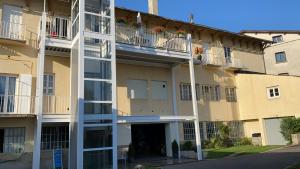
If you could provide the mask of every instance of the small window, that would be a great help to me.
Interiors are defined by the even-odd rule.
[[[278,35],[280,36],[273,36],[272,39],[273,43],[278,43],[283,42],[283,38],[282,35]]]
[[[52,74],[44,74],[44,78],[43,85],[44,86],[43,89],[43,93],[46,95],[54,95],[54,75]]]
[[[192,100],[192,97],[191,84],[185,83],[181,83],[180,86],[180,92],[181,100],[187,100],[185,101]],[[200,92],[199,84],[196,84],[196,99],[199,100],[200,100],[199,94]]]
[[[280,96],[280,94],[279,87],[270,87],[268,88],[267,89],[268,98],[270,99],[275,98],[279,98]]]
[[[226,100],[228,102],[236,102],[237,101],[236,92],[236,88],[234,87],[227,87],[225,88]]]
[[[229,47],[224,47],[224,51],[226,63],[232,63],[231,56],[231,48]]]
[[[148,95],[147,93],[149,92],[147,91],[148,87],[147,80],[128,80],[127,83],[128,87],[127,89],[128,95],[127,93],[128,98],[133,99],[146,99]]]
[[[277,52],[279,53],[275,53],[275,57],[276,63],[282,63],[287,62],[286,56],[285,52]]]

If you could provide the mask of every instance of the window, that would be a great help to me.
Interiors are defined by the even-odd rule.
[[[127,83],[128,88],[127,89],[127,94],[128,98],[133,99],[147,99],[148,93],[148,84],[147,80],[128,80]]]
[[[54,95],[54,75],[52,74],[44,74],[44,78],[43,85],[44,86],[43,89],[43,93],[46,95]]]
[[[194,123],[192,122],[187,122],[183,123],[184,141],[185,140],[194,140],[195,138],[195,130]]]
[[[24,151],[25,141],[25,128],[19,128],[16,127],[12,128],[0,128],[0,153],[20,153]]]
[[[222,122],[206,122],[206,126],[207,138],[210,139],[219,135],[219,128],[222,124]]]
[[[0,113],[4,113],[13,112],[15,111],[15,99],[16,81],[16,77],[8,76],[0,76]]]
[[[69,130],[68,126],[48,126],[42,128],[41,143],[41,149],[44,150],[50,150],[58,148],[63,148],[61,149],[68,148],[69,146]]]
[[[277,52],[279,53],[275,53],[275,57],[276,63],[282,63],[287,62],[286,56],[285,52]]]
[[[227,47],[224,47],[224,51],[226,63],[232,63],[231,56],[231,48]]]
[[[283,41],[283,39],[282,35],[277,35],[279,36],[273,36],[272,39],[273,43],[279,43]]]
[[[192,97],[191,84],[185,83],[181,83],[180,86],[180,90],[181,100],[192,100]],[[196,84],[196,98],[197,100],[201,99],[199,97],[199,93],[200,87],[199,89],[199,84]]]
[[[220,86],[218,85],[201,85],[201,98],[206,101],[219,101],[220,99]]]
[[[236,88],[234,87],[226,87],[225,90],[226,98],[227,102],[236,102],[237,101],[236,92]]]
[[[280,93],[278,85],[277,87],[271,87],[267,88],[267,90],[268,98],[272,99],[273,98],[279,98],[280,97]]]

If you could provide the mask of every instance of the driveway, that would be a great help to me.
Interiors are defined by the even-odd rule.
[[[230,157],[221,159],[211,160],[206,160],[192,163],[177,165],[173,165],[162,167],[165,169],[284,169],[287,167],[296,163],[300,163],[300,146],[295,146],[291,147],[283,148],[269,152],[251,155],[247,155],[235,157]]]

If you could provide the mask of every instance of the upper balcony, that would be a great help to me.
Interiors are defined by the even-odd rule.
[[[160,59],[162,60],[168,58],[170,62],[173,59],[187,59],[189,58],[187,37],[183,34],[178,34],[165,31],[163,32],[157,32],[153,30],[140,26],[129,25],[122,23],[116,23],[116,40],[117,50],[119,50],[118,54],[126,57],[127,58],[131,57],[149,59]],[[138,57],[134,55],[138,52]]]
[[[70,18],[66,17],[56,16],[47,15],[46,28],[46,46],[51,50],[52,47],[54,51],[59,50],[57,51],[63,50],[60,52],[65,52],[64,48],[65,49],[70,49],[71,47],[71,37]]]
[[[16,23],[5,21],[1,21],[0,24],[0,43],[3,43],[13,45],[21,45],[26,44],[26,38],[25,40],[26,34],[26,27],[24,24]]]
[[[243,68],[243,64],[242,64],[241,60],[233,57],[226,58],[225,59],[224,54],[220,54],[208,52],[203,54],[202,54],[197,57],[196,62],[196,63],[204,65],[210,67],[222,67],[226,69],[237,70],[237,69],[241,69]]]
[[[35,106],[35,101],[36,97],[30,96],[9,95],[0,95],[0,117],[3,116],[7,117],[14,116],[18,116],[16,117],[23,116],[30,116],[30,115],[34,116],[35,114],[34,110]]]

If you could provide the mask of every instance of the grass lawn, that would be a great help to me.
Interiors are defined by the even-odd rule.
[[[300,169],[300,163],[296,165],[288,168],[289,169]]]
[[[208,149],[204,151],[207,151],[207,157],[205,158],[209,159],[222,158],[229,155],[233,154],[240,155],[254,154],[263,152],[277,148],[282,147],[280,146],[258,146],[249,145],[245,146],[238,146],[226,148],[214,149]]]

